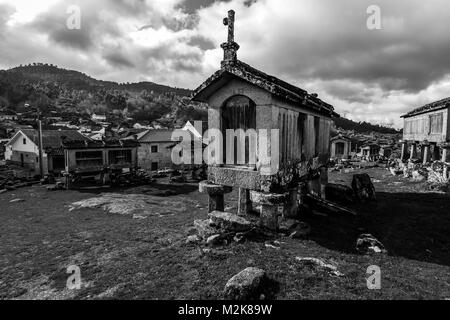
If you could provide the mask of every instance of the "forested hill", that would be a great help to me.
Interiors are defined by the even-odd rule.
[[[166,122],[181,123],[186,120],[207,120],[205,106],[190,102],[189,98],[191,91],[187,89],[175,88],[150,82],[128,83],[120,83],[98,80],[78,71],[63,69],[51,64],[34,63],[28,65],[16,67],[8,70],[0,70],[0,109],[8,108],[12,110],[21,111],[26,103],[40,108],[43,112],[58,111],[66,113],[91,113],[112,114],[122,117],[130,117],[137,121],[149,122],[161,119]],[[395,129],[375,125],[365,122],[359,123],[343,118],[335,119],[336,127],[361,133],[371,132],[388,133],[398,133]]]
[[[353,130],[357,133],[366,133],[375,132],[383,134],[397,134],[401,131],[396,130],[396,129],[383,126],[366,122],[357,122],[344,118],[338,118],[334,120],[336,127],[345,130]]]
[[[40,108],[44,114],[53,111],[64,113],[85,114],[99,113],[104,114],[112,114],[120,118],[132,118],[136,121],[149,122],[162,119],[166,122],[180,122],[198,117],[202,120],[206,119],[206,111],[204,106],[189,102],[190,90],[170,87],[150,82],[130,83],[120,83],[98,80],[78,71],[62,69],[50,64],[35,63],[25,66],[21,66],[7,70],[0,71],[0,108],[6,108],[17,111],[23,111],[25,103]]]
[[[108,81],[97,80],[81,72],[70,70],[60,68],[54,65],[48,64],[37,63],[28,65],[16,67],[5,71],[11,75],[19,77],[32,82],[51,82],[63,85],[68,89],[75,90],[84,90],[89,91],[101,89],[110,89],[136,91],[141,91],[146,90],[161,93],[173,92],[179,96],[185,96],[190,94],[189,90],[162,85],[151,82],[127,83],[119,83]]]

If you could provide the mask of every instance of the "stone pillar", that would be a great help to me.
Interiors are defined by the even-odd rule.
[[[287,219],[296,218],[298,213],[298,206],[299,208],[298,201],[298,188],[294,188],[289,190],[288,197],[284,210],[284,218]]]
[[[408,145],[407,141],[403,141],[401,145],[401,160],[403,161],[407,160]]]
[[[305,204],[305,195],[306,197],[308,190],[307,192],[307,187],[306,183],[302,182],[300,182],[298,188],[298,195],[297,199],[298,201],[298,205],[301,206]]]
[[[285,204],[286,200],[286,195],[255,192],[253,194],[253,201],[261,205],[260,214],[260,222],[261,226],[273,231],[277,231],[279,226],[278,218],[279,214],[278,211],[278,207]]]
[[[218,211],[224,211],[224,193],[229,193],[233,190],[230,187],[222,186],[208,183],[203,181],[199,185],[199,191],[202,193],[207,193],[209,196],[209,212]]]
[[[250,190],[241,188],[239,188],[239,193],[238,198],[239,196],[238,203],[238,215],[243,216],[244,216],[251,212],[252,208],[252,205],[250,197]]]
[[[446,180],[448,177],[448,167],[445,163],[449,162],[448,161],[448,157],[450,152],[448,147],[443,147],[442,150],[442,162],[444,162],[444,167],[443,176]]]
[[[326,199],[326,192],[325,192],[327,184],[328,184],[328,168],[326,167],[321,167],[320,170],[320,194],[322,198],[322,199]]]
[[[414,159],[415,157],[416,159],[417,153],[416,143],[414,141],[411,145],[410,158],[410,160]]]
[[[430,144],[426,143],[422,144],[422,156],[423,164],[426,164],[430,162]]]

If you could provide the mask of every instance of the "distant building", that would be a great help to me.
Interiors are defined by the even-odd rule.
[[[17,115],[14,111],[7,109],[0,111],[0,121],[5,121],[7,120],[14,121],[18,120],[18,116]]]
[[[353,150],[352,147],[352,141],[351,139],[347,137],[342,135],[338,135],[338,136],[332,138],[331,141],[331,158],[334,159],[338,160],[347,159],[351,158],[351,154]]]
[[[5,147],[5,161],[16,164],[29,169],[39,174],[39,148],[38,131],[33,129],[20,129],[9,141]],[[51,172],[58,173],[65,169],[65,162],[62,144],[62,139],[88,141],[82,134],[74,130],[43,130],[42,134],[43,150],[43,164],[44,174]]]
[[[109,140],[105,141],[79,140],[64,140],[62,144],[65,159],[65,171],[70,174],[79,177],[94,176],[102,173],[122,172],[125,170],[131,170],[137,168],[138,164],[137,153],[139,143],[133,140]]]
[[[450,98],[445,99],[432,103],[416,109],[401,117],[404,118],[404,129],[402,145],[402,160],[413,159],[420,159],[425,163],[436,160],[441,160],[444,162],[450,162],[449,150],[450,148],[450,128],[449,124],[450,110]]]
[[[383,143],[380,147],[379,154],[381,157],[388,158],[391,156],[394,151],[394,147],[396,146],[390,145],[383,145]]]
[[[360,151],[358,155],[361,159],[369,161],[374,161],[378,159],[379,157],[380,150],[380,146],[378,144],[374,143],[367,143],[363,145],[362,145],[360,149]]]
[[[106,122],[107,118],[106,115],[102,114],[104,115],[96,114],[94,113],[91,117],[92,121],[97,122]]]
[[[127,140],[131,140],[136,139],[140,145],[138,149],[138,161],[141,168],[152,171],[156,171],[166,167],[172,167],[173,164],[171,155],[172,151],[171,147],[175,144],[171,139],[173,130],[162,129],[156,130],[148,130],[127,138]]]

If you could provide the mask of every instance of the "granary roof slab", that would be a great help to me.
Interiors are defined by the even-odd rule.
[[[436,111],[450,107],[450,97],[449,97],[426,105],[415,109],[408,113],[400,117],[404,118],[407,118],[426,113]]]
[[[234,77],[241,79],[265,90],[278,97],[291,103],[331,117],[340,117],[334,110],[334,107],[324,102],[315,96],[310,94],[306,91],[277,78],[266,74],[241,61],[237,60],[225,64],[194,91],[192,95],[192,100],[200,102],[207,102],[214,92],[228,83]]]

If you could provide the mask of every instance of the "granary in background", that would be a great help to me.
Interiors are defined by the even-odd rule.
[[[344,135],[340,134],[331,139],[331,151],[330,158],[337,160],[344,160],[353,158],[357,154],[358,150],[358,142],[353,140],[353,139]]]
[[[71,140],[63,138],[61,144],[64,153],[65,163],[65,172],[75,177],[91,177],[101,174],[105,176],[112,173],[135,170],[138,166],[137,151],[139,144],[136,140],[117,140],[113,139],[104,141],[85,140]]]
[[[449,150],[450,148],[450,128],[449,124],[450,110],[450,97],[442,100],[432,103],[416,109],[403,116],[404,120],[404,131],[402,145],[402,160],[411,159],[419,159],[426,163],[433,161],[440,160],[445,163],[450,162]]]
[[[330,131],[333,117],[338,117],[332,106],[320,100],[316,94],[310,94],[304,90],[277,78],[266,74],[236,59],[239,46],[234,40],[234,11],[230,11],[224,22],[228,27],[228,42],[221,45],[224,50],[224,59],[221,64],[221,68],[196,89],[193,94],[193,100],[209,104],[209,116],[208,121],[209,129],[218,129],[225,133],[226,129],[255,129],[258,133],[258,129],[279,129],[279,150],[271,150],[273,155],[278,151],[280,163],[280,170],[292,163],[299,161],[318,169],[325,166],[330,157]],[[222,210],[223,196],[217,196],[218,186],[222,186],[224,190],[234,187],[240,188],[240,204],[249,202],[248,190],[271,192],[276,188],[273,178],[278,174],[271,177],[261,174],[261,167],[257,165],[220,165],[210,166],[208,170],[208,181],[215,195],[214,201],[218,200],[219,206],[218,210]],[[327,184],[326,170],[323,170],[322,184]],[[227,155],[226,144],[224,140],[224,155]],[[309,172],[305,170],[301,173],[306,176]],[[316,192],[320,193],[320,187]]]

